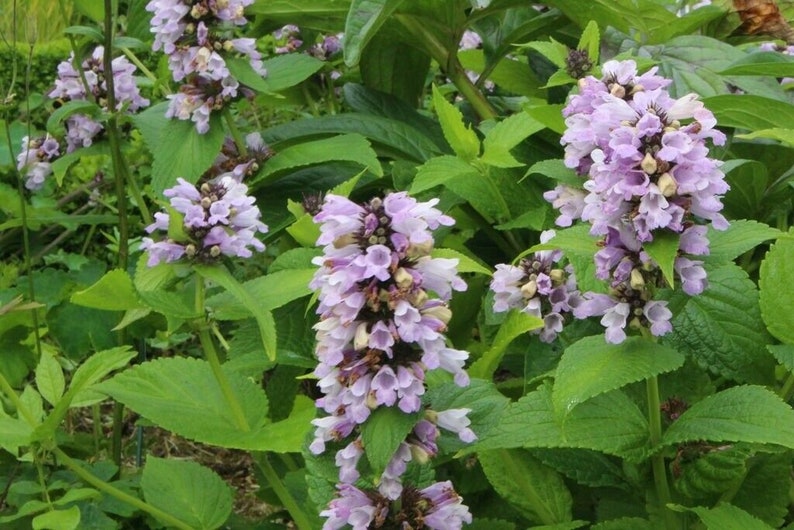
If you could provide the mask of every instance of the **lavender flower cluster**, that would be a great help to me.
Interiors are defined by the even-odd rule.
[[[710,158],[706,139],[720,146],[726,138],[715,127],[715,118],[692,93],[674,100],[665,88],[671,81],[655,74],[656,68],[640,76],[633,61],[609,61],[603,67],[602,80],[589,76],[579,81],[580,93],[572,97],[563,111],[568,127],[562,138],[565,149],[565,164],[586,177],[582,191],[561,185],[544,195],[561,213],[557,223],[565,227],[580,218],[591,223],[591,234],[603,237],[602,247],[595,256],[597,277],[610,282],[610,294],[585,293],[585,299],[574,311],[575,317],[601,316],[608,342],[619,343],[625,339],[625,326],[648,328],[654,336],[671,332],[671,314],[665,302],[652,300],[654,289],[664,283],[659,266],[644,249],[660,232],[676,234],[679,239],[679,252],[673,265],[686,294],[697,295],[707,287],[707,280],[702,261],[688,258],[709,253],[705,221],[717,229],[727,229],[727,220],[719,213],[723,206],[719,197],[729,189],[717,160]]]
[[[141,248],[150,254],[146,265],[154,266],[162,262],[172,262],[185,257],[203,262],[214,262],[223,255],[231,257],[251,257],[252,249],[262,252],[266,246],[254,236],[258,233],[265,233],[269,228],[259,220],[260,212],[253,197],[247,196],[247,187],[234,177],[230,172],[196,186],[180,178],[177,185],[164,191],[164,195],[170,198],[170,207],[183,216],[182,225],[188,240],[180,241],[168,238],[158,241],[148,237],[143,238]],[[159,212],[155,214],[155,221],[145,230],[150,234],[157,230],[168,233],[171,216],[167,213]]]
[[[559,262],[564,258],[560,250],[542,250],[534,253],[531,257],[520,260],[518,266],[503,264],[497,264],[490,287],[494,294],[493,312],[503,312],[515,308],[544,321],[544,326],[535,332],[543,342],[550,343],[554,341],[562,330],[566,315],[575,312],[583,300],[578,288],[572,266],[560,267]],[[547,243],[555,236],[555,230],[548,230],[541,233],[540,242]]]
[[[26,177],[25,186],[28,190],[36,191],[42,188],[47,177],[53,173],[51,162],[60,155],[60,148],[58,142],[48,134],[44,136],[32,139],[25,135],[22,141],[22,149],[17,158],[17,168]]]
[[[169,65],[174,81],[184,81],[177,94],[168,96],[170,101],[166,117],[193,121],[199,134],[209,131],[209,119],[212,111],[222,109],[228,101],[237,97],[243,91],[240,83],[229,71],[224,55],[231,53],[237,53],[248,57],[251,67],[262,76],[267,76],[254,38],[229,38],[234,27],[245,25],[244,8],[252,4],[254,0],[151,0],[145,8],[153,13],[151,31],[155,34],[154,51],[161,50],[169,56]]]
[[[70,101],[84,101],[90,98],[107,111],[107,84],[104,63],[104,47],[98,46],[88,58],[81,63],[81,72],[76,71],[74,54],[67,60],[60,63],[57,68],[58,78],[55,82],[55,87],[47,96],[54,99],[59,98]],[[121,55],[111,61],[111,68],[113,79],[116,110],[126,109],[133,112],[149,105],[149,100],[142,97],[134,79],[136,67]],[[67,152],[71,152],[78,148],[90,146],[95,138],[103,129],[100,123],[83,114],[75,114],[66,119],[66,130]]]
[[[422,411],[421,397],[425,391],[425,371],[440,368],[452,374],[457,384],[464,387],[470,381],[463,367],[469,353],[448,347],[443,334],[452,315],[446,303],[454,290],[464,290],[466,285],[456,272],[457,260],[430,257],[434,241],[430,230],[455,223],[433,206],[439,201],[419,202],[404,193],[393,193],[360,205],[340,196],[328,195],[315,221],[321,224],[318,245],[324,245],[324,255],[314,260],[320,266],[310,286],[319,291],[321,321],[316,326],[318,365],[315,371],[323,395],[316,404],[330,415],[313,421],[316,431],[310,450],[317,455],[325,451],[326,442],[348,442],[335,456],[339,472],[339,495],[322,515],[328,517],[324,529],[336,529],[350,523],[354,528],[380,528],[384,521],[400,522],[402,517],[423,517],[427,528],[458,529],[472,517],[447,482],[419,490],[402,484],[402,477],[412,459],[422,463],[438,453],[439,428],[456,433],[466,443],[476,439],[467,416],[469,409],[427,410],[397,450],[377,481],[378,491],[362,491],[352,485],[359,478],[358,463],[366,450],[359,429],[377,407],[396,407],[406,414]]]

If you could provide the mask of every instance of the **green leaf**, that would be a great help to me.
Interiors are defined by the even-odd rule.
[[[86,400],[93,400],[94,393],[89,393],[92,386],[111,372],[125,367],[137,353],[128,346],[122,346],[95,353],[85,360],[72,375],[68,391],[64,397],[68,399],[67,404],[74,407],[87,406]]]
[[[609,457],[599,452],[583,449],[575,449],[557,448],[555,449],[535,449],[531,451],[532,455],[546,465],[582,485],[593,487],[606,487],[622,489],[628,491],[632,488],[627,484],[627,480],[619,462],[613,457]]]
[[[208,363],[197,359],[176,357],[159,359],[137,365],[96,386],[96,390],[111,396],[156,424],[190,439],[224,447],[244,448],[256,441],[262,428],[267,422],[268,401],[265,394],[258,385],[251,380],[234,372],[224,370],[251,430],[246,432],[239,428],[230,408]]]
[[[352,0],[345,25],[343,48],[346,66],[352,67],[358,64],[363,50],[395,10],[402,4],[404,0]]]
[[[794,238],[788,235],[777,240],[775,244],[771,247],[761,265],[759,282],[760,290],[760,302],[761,314],[769,332],[783,343],[794,344],[794,292],[791,281],[794,270]]]
[[[250,294],[248,290],[233,277],[225,267],[219,266],[195,266],[194,270],[204,277],[220,285],[249,311],[257,321],[265,353],[272,360],[276,359],[277,347],[276,327],[272,312],[261,307],[260,301]]]
[[[744,385],[730,388],[710,396],[695,404],[678,418],[668,429],[663,436],[662,445],[666,446],[701,440],[716,442],[741,442],[775,444],[790,448],[794,447],[794,411],[775,394],[762,386]]]
[[[262,20],[275,21],[281,24],[293,23],[297,20],[300,20],[301,27],[311,28],[330,33],[341,31],[350,5],[350,0],[254,0],[256,1],[245,10],[255,14],[263,15]]]
[[[271,274],[285,270],[308,269],[314,267],[312,260],[316,257],[322,255],[322,250],[313,248],[295,248],[278,255],[269,266],[268,271]]]
[[[483,144],[483,154],[480,160],[487,164],[499,167],[518,167],[523,165],[510,154],[511,149],[533,134],[545,128],[545,126],[533,118],[527,112],[519,112],[499,122],[487,131]]]
[[[644,457],[648,438],[648,422],[635,403],[619,390],[597,396],[574,408],[562,423],[553,410],[551,386],[544,385],[509,406],[501,416],[497,425],[472,448],[476,450],[522,447],[533,448],[577,448],[590,449],[634,460]]]
[[[225,58],[226,63],[232,75],[242,83],[262,93],[273,93],[281,91],[299,84],[320,70],[324,66],[324,62],[308,54],[294,53],[281,55],[263,61],[263,65],[267,72],[267,76],[263,77],[252,68],[248,60],[239,58]]]
[[[734,259],[764,242],[781,236],[782,232],[765,224],[750,220],[743,220],[732,220],[728,229],[723,231],[717,231],[710,229],[708,234],[710,254],[701,258],[708,263],[724,264]]]
[[[430,159],[421,166],[419,168],[410,190],[410,194],[417,194],[423,191],[431,189],[437,186],[446,184],[453,179],[476,179],[480,178],[479,172],[472,166],[459,158],[454,156],[445,155]]]
[[[131,118],[141,131],[154,159],[152,167],[152,186],[157,194],[174,185],[179,177],[193,183],[211,166],[219,153],[225,137],[223,126],[217,113],[211,114],[209,131],[205,134],[197,133],[194,122],[164,118],[168,102],[155,105]]]
[[[396,407],[380,407],[374,410],[361,428],[363,446],[368,460],[373,469],[373,474],[379,478],[394,455],[401,442],[403,442],[416,424],[419,419],[419,413],[407,414]]]
[[[437,87],[433,85],[433,105],[435,109],[444,134],[445,138],[457,156],[467,162],[475,159],[480,154],[480,142],[474,130],[470,127],[465,125],[461,112],[453,105],[447,101]]]
[[[64,122],[73,115],[80,114],[95,117],[102,111],[93,101],[80,100],[69,101],[53,111],[47,121],[46,129],[51,134],[59,137],[63,135]]]
[[[478,454],[478,458],[489,481],[493,486],[497,493],[515,507],[526,517],[536,522],[549,525],[571,521],[573,500],[561,477],[554,471],[540,463],[526,451],[518,449],[503,449],[501,450],[483,451]]]
[[[271,311],[301,297],[311,294],[311,290],[308,286],[317,268],[310,269],[291,269],[267,274],[246,282],[242,284],[242,288],[249,293],[251,298],[257,301],[256,310]],[[242,306],[236,296],[230,292],[225,292],[207,299],[206,305],[213,309],[216,318],[223,320],[237,320],[252,317],[252,310],[246,306]]]
[[[0,447],[13,454],[18,452],[19,447],[26,446],[30,444],[31,435],[33,431],[32,427],[25,420],[6,417],[0,417]]]
[[[200,317],[201,313],[195,308],[193,293],[187,290],[183,290],[179,292],[163,291],[143,291],[139,293],[141,298],[151,309],[169,317],[186,320],[194,319]]]
[[[707,499],[716,494],[720,494],[735,488],[744,477],[747,471],[747,461],[750,456],[750,452],[746,447],[730,445],[716,446],[705,444],[693,444],[689,446],[681,446],[679,470],[674,474],[678,475],[674,483],[675,488],[684,495],[692,499]]]
[[[584,29],[580,38],[577,48],[579,50],[585,50],[591,63],[594,65],[598,63],[600,48],[600,34],[598,24],[591,20]]]
[[[673,288],[675,284],[674,279],[674,263],[678,253],[680,239],[680,235],[665,231],[657,231],[652,242],[643,245],[643,248],[648,254],[659,266],[668,285]]]
[[[529,48],[537,52],[554,64],[557,68],[564,68],[566,65],[566,58],[568,54],[568,48],[563,44],[553,40],[549,41],[536,41],[525,44],[524,47]]]
[[[673,371],[682,366],[685,359],[683,355],[672,349],[640,337],[630,337],[620,344],[610,344],[605,342],[601,335],[584,338],[567,347],[558,363],[552,397],[555,411],[559,414],[566,415],[575,407],[593,397],[660,374]]]
[[[576,174],[575,170],[569,168],[564,165],[564,161],[560,159],[553,159],[537,162],[528,168],[526,175],[538,174],[543,175],[560,183],[576,188],[581,188],[584,183],[584,179],[580,176]]]
[[[673,318],[673,332],[665,337],[665,341],[679,351],[685,352],[699,364],[710,371],[740,382],[771,383],[773,364],[764,346],[772,341],[766,332],[758,302],[758,292],[755,285],[744,270],[733,263],[708,271],[708,288],[700,295],[689,297],[680,292],[671,302],[673,306],[677,305],[676,300],[683,302],[683,306]]]
[[[758,130],[748,133],[737,135],[738,138],[747,139],[756,139],[760,138],[765,139],[770,139],[778,141],[789,146],[794,146],[794,129],[786,128],[770,128],[766,129]]]
[[[707,530],[772,530],[772,528],[763,522],[737,507],[724,502],[717,505],[715,508],[697,507],[688,508],[681,506],[677,507],[677,511],[688,511],[696,513],[704,524]]]
[[[63,394],[65,387],[65,380],[62,367],[52,354],[43,351],[36,369],[36,385],[40,394],[52,405],[56,404]]]
[[[103,3],[90,0],[74,0],[74,6],[77,10],[77,11],[93,20],[94,22],[103,23],[105,11]]]
[[[268,160],[256,178],[256,182],[269,181],[278,175],[294,169],[323,163],[334,160],[352,161],[367,168],[378,177],[383,175],[382,169],[376,155],[366,138],[358,134],[346,134],[329,138],[307,142],[287,147],[280,151],[272,158]]]
[[[394,32],[403,28],[395,29],[398,23],[392,19],[389,23],[391,31],[380,31],[368,44],[361,55],[359,69],[363,81],[366,86],[394,96],[409,105],[412,110],[418,106],[425,88],[426,76],[431,64],[431,58],[424,51],[401,39],[395,38]]]
[[[313,218],[310,214],[306,213],[299,217],[296,221],[286,228],[287,233],[294,238],[297,243],[303,246],[311,247],[315,244],[320,235],[319,226],[313,222]]]
[[[775,528],[779,528],[788,514],[789,504],[790,476],[791,467],[790,452],[783,452],[774,454],[758,454],[748,461],[748,470],[738,490],[732,499],[731,503]]]
[[[431,254],[433,258],[454,259],[458,260],[457,269],[458,273],[473,273],[482,274],[488,276],[492,276],[492,270],[489,268],[478,259],[466,255],[456,250],[445,248],[434,248]]]
[[[507,348],[512,341],[524,333],[541,328],[544,324],[542,319],[536,317],[523,312],[514,310],[508,313],[507,317],[501,325],[491,346],[481,357],[471,365],[468,371],[471,376],[485,379],[489,379],[497,369]]]
[[[301,445],[304,441],[307,435],[313,428],[311,421],[315,416],[317,410],[314,402],[305,396],[297,396],[292,411],[286,419],[263,426],[256,436],[247,446],[247,450],[281,453],[300,452]]]
[[[776,345],[767,345],[767,349],[781,365],[782,365],[790,372],[794,372],[794,344],[780,344]]]
[[[232,494],[228,486],[217,474],[195,462],[185,460],[165,459],[148,456],[142,474],[140,484],[146,502],[197,529],[213,530],[222,526],[232,512]]]
[[[720,72],[721,75],[761,75],[772,76],[777,78],[794,76],[794,60],[789,56],[782,53],[761,51],[751,53],[734,62],[731,66]]]
[[[39,515],[33,518],[31,522],[31,527],[35,530],[76,530],[80,524],[81,514],[79,506],[73,506],[64,510],[52,510]]]
[[[139,301],[131,279],[127,272],[119,269],[114,269],[107,273],[93,285],[84,290],[75,292],[70,299],[71,302],[78,305],[111,311],[124,311],[142,307]]]
[[[789,127],[794,119],[794,105],[781,101],[761,96],[746,94],[739,95],[732,94],[728,95],[717,95],[709,97],[703,99],[704,106],[713,112],[720,126],[747,129],[751,131]]]

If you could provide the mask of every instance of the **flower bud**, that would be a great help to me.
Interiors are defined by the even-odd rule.
[[[401,289],[406,289],[410,288],[413,284],[414,280],[413,276],[404,268],[400,266],[394,274],[394,280],[397,286]]]
[[[677,190],[677,184],[673,177],[668,173],[663,173],[659,178],[657,182],[659,189],[663,196],[667,197],[671,197],[676,194]]]
[[[425,315],[433,317],[440,321],[444,324],[447,325],[451,319],[452,313],[448,307],[444,305],[439,305],[420,311]]]
[[[422,243],[414,244],[410,244],[406,250],[406,253],[408,257],[416,259],[417,258],[429,255],[433,248],[433,240],[431,239]]]
[[[410,444],[410,450],[413,461],[414,461],[421,465],[426,464],[429,460],[430,456],[427,451],[416,445]]]
[[[363,349],[368,346],[369,338],[370,334],[367,330],[367,323],[360,323],[356,329],[354,340],[354,349],[358,351]]]
[[[196,246],[193,244],[187,244],[185,248],[185,253],[188,258],[192,258],[196,255],[197,251]]]
[[[558,283],[563,281],[564,279],[564,271],[561,269],[553,269],[549,271],[549,276],[553,282]]]
[[[642,290],[645,286],[645,281],[641,271],[637,268],[632,269],[630,276],[630,285],[632,289],[638,290]]]
[[[533,280],[523,285],[520,290],[522,294],[525,298],[530,299],[534,297],[537,292],[537,282]]]
[[[210,249],[210,255],[211,257],[216,258],[221,254],[221,250],[219,246],[217,245],[213,245]]]
[[[649,153],[646,153],[640,165],[642,170],[647,174],[651,175],[655,173],[658,168],[657,163],[653,155]]]
[[[356,243],[356,238],[352,233],[348,233],[341,236],[335,239],[332,243],[334,247],[338,249]]]
[[[618,98],[622,99],[626,96],[626,92],[625,87],[615,82],[610,88],[610,94]]]

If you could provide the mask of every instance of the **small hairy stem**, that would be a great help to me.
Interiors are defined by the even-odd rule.
[[[656,494],[664,518],[666,530],[676,530],[680,528],[677,515],[666,506],[671,502],[671,497],[663,454],[658,450],[651,458],[652,470]],[[650,441],[651,447],[656,448],[661,441],[662,435],[661,413],[658,380],[657,376],[653,376],[646,381]]]
[[[142,500],[116,488],[110,484],[96,477],[67,455],[59,448],[52,450],[57,457],[59,462],[68,468],[84,481],[98,490],[147,513],[169,526],[183,530],[193,530],[193,528],[179,519],[149,504]]]
[[[206,358],[209,363],[215,378],[220,388],[233,415],[238,428],[244,431],[250,431],[250,426],[239,402],[226,375],[223,371],[220,360],[214,343],[210,334],[208,325],[202,315],[202,320],[199,329],[199,338]],[[204,315],[204,280],[200,277],[196,277],[196,309],[200,314]]]
[[[290,514],[299,530],[311,530],[312,527],[308,518],[296,500],[291,494],[283,483],[268,459],[267,453],[254,453],[254,458],[256,463],[281,502]]]

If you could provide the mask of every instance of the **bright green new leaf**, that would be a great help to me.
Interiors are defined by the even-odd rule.
[[[791,280],[794,276],[794,238],[788,235],[779,239],[770,249],[761,265],[759,282],[760,292],[760,304],[762,316],[770,333],[782,342],[789,344],[794,344],[794,285]]]
[[[779,141],[789,146],[794,146],[794,129],[784,128],[771,128],[767,129],[757,130],[750,133],[741,134],[737,135],[738,138],[747,139],[756,139],[760,138],[765,139],[770,139]]]
[[[253,381],[230,370],[225,372],[235,398],[239,404],[249,428],[245,430],[240,426],[208,363],[197,359],[177,357],[159,359],[137,365],[93,387],[97,390],[111,396],[158,425],[190,439],[224,447],[247,447],[259,434],[263,426],[267,424],[268,402],[264,391]]]
[[[271,273],[248,281],[242,284],[242,288],[257,302],[256,310],[270,311],[283,306],[292,301],[308,295],[312,292],[308,286],[317,268],[303,268],[301,269],[289,269]],[[234,294],[228,291],[207,299],[206,305],[212,309],[216,318],[223,320],[238,320],[255,316],[249,307],[241,306],[240,302]]]
[[[299,168],[319,164],[331,161],[350,161],[361,165],[377,176],[383,176],[383,171],[381,165],[368,140],[359,134],[353,133],[308,142],[290,146],[278,151],[276,155],[267,162],[256,178],[257,182],[274,180],[278,175]]]
[[[600,33],[598,25],[596,22],[591,20],[584,29],[576,49],[586,51],[591,64],[596,65],[598,63],[600,48]]]
[[[488,130],[483,141],[483,153],[480,160],[487,164],[499,167],[518,167],[523,165],[510,154],[511,149],[533,134],[545,128],[545,126],[525,112],[519,112],[501,121]]]
[[[696,513],[705,526],[706,530],[772,530],[772,528],[759,519],[756,518],[738,507],[723,502],[712,508],[703,507],[699,506],[688,508],[681,506],[676,507],[676,511],[688,511]]]
[[[231,513],[232,505],[232,494],[228,485],[213,471],[195,462],[185,460],[165,459],[148,456],[143,471],[140,484],[145,500],[153,506],[171,515],[196,529],[213,530],[222,526]]]
[[[17,453],[19,447],[29,445],[32,432],[32,427],[25,420],[7,417],[0,417],[0,447],[13,454]]]
[[[62,367],[52,354],[43,351],[35,372],[35,381],[40,394],[52,405],[56,404],[63,394],[65,387],[65,380]]]
[[[455,156],[443,155],[429,160],[419,167],[416,176],[413,181],[410,191],[411,194],[416,194],[440,185],[444,185],[453,179],[457,178],[464,179],[476,179],[480,178],[480,174],[478,170],[466,162]]]
[[[568,48],[563,44],[552,39],[550,42],[544,41],[536,41],[525,44],[524,46],[533,50],[539,53],[559,68],[564,68],[566,65],[566,59],[568,52]]]
[[[762,386],[743,385],[729,388],[696,403],[679,417],[668,429],[663,436],[662,445],[667,446],[702,440],[717,442],[741,442],[765,444],[774,444],[789,448],[794,448],[794,411],[775,394]]]
[[[216,283],[221,286],[253,315],[257,322],[259,329],[265,354],[272,360],[276,359],[277,342],[275,321],[271,311],[262,307],[261,302],[248,291],[245,286],[236,280],[224,266],[195,266],[195,270],[202,276]]]
[[[708,234],[709,244],[709,255],[701,257],[705,262],[716,264],[725,264],[766,241],[778,238],[783,235],[781,231],[759,222],[739,219],[740,220],[732,220],[728,229],[723,231],[709,230]]]
[[[456,250],[445,248],[433,248],[431,255],[433,258],[454,259],[458,260],[457,271],[460,273],[476,273],[490,276],[492,273],[491,269],[484,264],[478,259],[466,255]]]
[[[343,48],[346,65],[350,67],[357,65],[360,59],[363,50],[393,12],[402,4],[405,0],[352,0],[345,25],[345,38],[343,44]]]
[[[670,288],[674,288],[674,265],[678,252],[680,239],[680,235],[665,231],[657,231],[652,241],[643,245],[643,248],[654,261],[658,264],[667,283]]]
[[[419,413],[407,414],[396,407],[380,407],[374,410],[361,428],[361,433],[364,450],[375,476],[380,476],[394,455],[401,442],[403,442],[420,418]]]
[[[601,335],[585,337],[566,348],[558,365],[552,394],[555,413],[566,416],[576,406],[596,396],[657,375],[675,370],[682,366],[685,359],[682,354],[670,348],[639,337],[630,337],[620,344],[608,344]]]
[[[479,452],[478,458],[489,481],[498,494],[529,519],[545,525],[550,525],[567,522],[572,519],[573,498],[559,474],[539,462],[526,451],[519,449],[503,449]]]
[[[767,349],[775,358],[783,366],[790,372],[794,372],[794,344],[780,344],[776,345],[767,345]]]
[[[511,311],[499,329],[491,347],[476,362],[472,364],[468,371],[471,376],[485,379],[489,379],[499,366],[506,349],[513,340],[525,333],[543,327],[543,320],[536,317],[520,311]]]
[[[286,228],[287,233],[294,238],[297,243],[305,247],[311,247],[315,245],[320,233],[319,226],[313,222],[313,218],[310,214],[306,213],[299,217],[296,221]]]
[[[467,162],[475,159],[480,154],[480,142],[475,131],[464,123],[462,114],[455,106],[447,101],[438,88],[434,84],[433,89],[433,105],[436,111],[445,138],[457,156]]]
[[[80,523],[81,517],[81,513],[78,506],[73,506],[64,510],[52,510],[39,515],[33,518],[31,522],[31,526],[33,530],[76,530]]]
[[[131,309],[137,309],[142,307],[130,277],[127,272],[119,269],[114,269],[105,274],[100,280],[86,289],[73,294],[70,301],[75,304],[83,306],[112,311],[125,311]]]
[[[299,84],[307,79],[321,69],[325,63],[309,54],[294,53],[281,55],[263,61],[263,66],[267,71],[267,75],[263,77],[251,67],[250,63],[247,59],[237,58],[225,58],[226,63],[232,75],[242,83],[259,92],[267,94],[281,91]]]
[[[254,451],[263,451],[279,453],[299,452],[308,432],[314,428],[310,421],[315,417],[317,409],[314,402],[305,396],[298,395],[290,415],[285,419],[274,423],[270,423],[262,427],[254,438],[246,445],[246,449]]]

